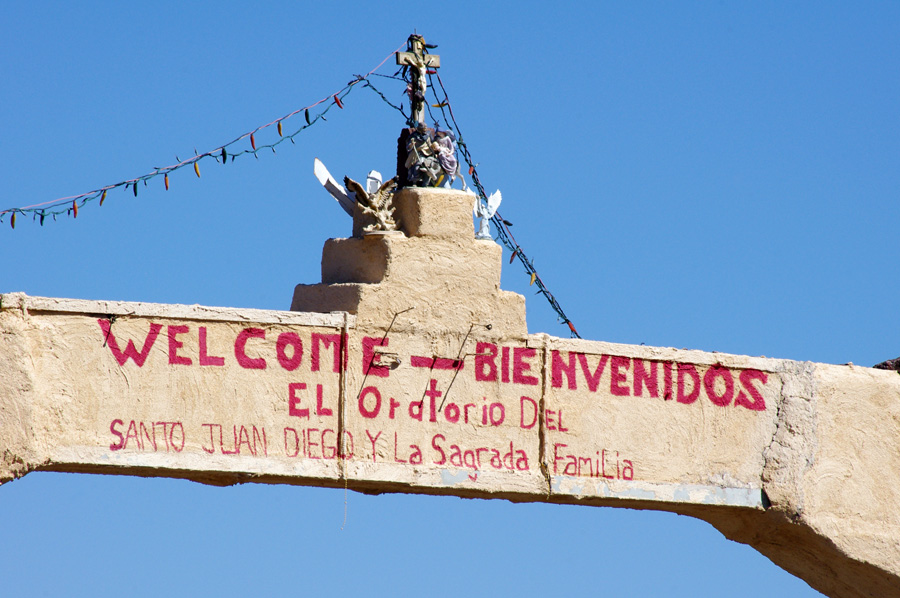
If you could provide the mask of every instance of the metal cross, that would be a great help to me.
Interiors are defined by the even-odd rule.
[[[408,38],[408,48],[406,52],[397,52],[395,64],[410,67],[412,76],[409,92],[412,117],[416,122],[425,124],[425,94],[427,90],[426,68],[440,68],[440,55],[426,54],[426,48],[436,46],[427,46],[423,36],[414,34]]]

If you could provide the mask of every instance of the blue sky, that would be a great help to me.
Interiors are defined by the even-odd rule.
[[[127,180],[211,149],[326,96],[375,66],[416,30],[440,48],[442,74],[456,117],[486,187],[503,191],[502,215],[583,338],[866,366],[900,355],[896,234],[900,220],[899,6],[894,3],[643,3],[477,3],[376,5],[372,3],[22,3],[5,7],[1,53],[0,210],[36,204]],[[818,594],[753,550],[726,540],[705,522],[663,513],[414,496],[375,496],[287,486],[207,487],[184,481],[34,473],[0,488],[0,574],[13,595],[280,594],[325,593],[523,595],[533,594],[799,596]],[[272,153],[221,164],[202,160],[199,180],[188,167],[171,174],[169,192],[158,177],[134,193],[118,188],[99,207],[96,201],[43,227],[20,215],[14,231],[6,214],[0,227],[0,291],[48,296],[288,309],[294,284],[318,281],[324,239],[349,235],[350,221],[318,185],[311,171],[316,155],[337,175],[362,179],[371,168],[392,174],[402,117],[368,89],[355,89],[338,109]],[[526,294],[529,331],[568,334],[517,264],[505,265],[502,287]],[[397,81],[372,79],[392,102],[403,100]],[[283,123],[291,133],[302,125],[302,114]],[[274,141],[272,128],[258,134],[259,143]]]

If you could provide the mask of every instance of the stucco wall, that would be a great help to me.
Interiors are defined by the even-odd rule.
[[[667,510],[706,519],[730,538],[750,544],[821,591],[834,596],[900,595],[900,376],[891,371],[528,335],[522,297],[499,289],[500,250],[492,243],[472,239],[470,197],[459,192],[404,190],[399,218],[414,211],[407,232],[330,241],[325,250],[322,278],[335,284],[297,285],[291,312],[38,298],[16,293],[0,295],[0,483],[36,470],[115,473],[186,478],[209,484],[260,482],[347,487],[366,492],[410,492]],[[436,204],[459,212],[441,226]]]

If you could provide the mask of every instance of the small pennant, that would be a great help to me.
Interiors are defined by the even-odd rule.
[[[133,194],[136,198],[138,194],[138,186],[136,181],[133,185]]]
[[[530,281],[529,286],[533,285],[537,277],[536,273],[532,272],[530,277]]]
[[[280,120],[277,124],[277,131],[280,137],[284,135],[283,134],[282,124]]]
[[[256,146],[254,134],[252,133],[251,132],[250,138],[251,146],[254,151],[256,150]]]
[[[168,174],[166,174],[164,175],[164,179],[165,189],[168,190],[169,190],[169,179]]]
[[[11,228],[15,229],[16,217],[16,213],[14,212],[13,211],[10,222]]]
[[[76,201],[73,201],[73,205],[72,207],[73,211],[73,215],[76,219],[78,215],[78,206]]]
[[[195,173],[198,178],[200,178],[200,172],[198,162],[195,161],[193,165]]]
[[[226,150],[224,146],[222,149],[221,155],[222,163],[225,164],[227,160],[228,155]]]
[[[105,189],[102,193],[99,205],[102,206],[105,200],[107,193],[107,192]]]
[[[333,97],[334,97],[335,102],[339,108],[343,109],[343,105],[340,99],[336,93]]]
[[[445,102],[447,101],[436,104],[432,104],[432,107],[437,108],[442,108],[448,106],[448,102]]]
[[[307,125],[309,125],[311,124],[309,115],[309,111],[307,108],[305,111],[305,118]]]

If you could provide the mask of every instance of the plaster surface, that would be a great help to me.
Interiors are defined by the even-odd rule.
[[[0,295],[0,483],[39,470],[177,477],[215,485],[256,482],[346,487],[364,492],[407,492],[673,511],[707,520],[729,538],[752,545],[776,563],[831,596],[900,596],[900,376],[892,371],[570,339],[527,333],[523,297],[499,290],[500,247],[472,238],[471,196],[455,191],[406,189],[397,198],[401,233],[330,240],[324,248],[322,284],[297,286],[290,312],[42,298],[16,293]]]

